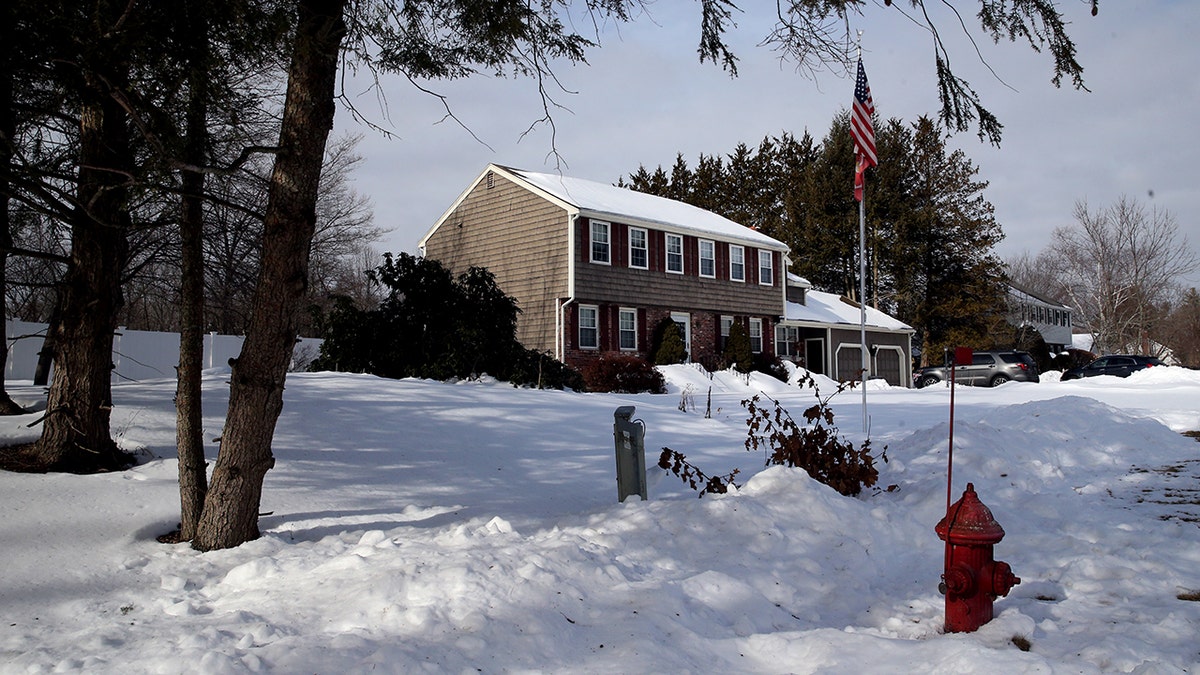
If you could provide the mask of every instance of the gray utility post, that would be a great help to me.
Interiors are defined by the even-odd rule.
[[[614,436],[617,472],[618,498],[622,503],[629,495],[638,494],[643,501],[648,500],[644,442],[645,428],[641,420],[631,420],[635,410],[635,406],[620,406],[614,413]]]

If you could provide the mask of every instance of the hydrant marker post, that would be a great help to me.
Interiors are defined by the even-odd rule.
[[[1022,580],[1015,576],[1007,563],[993,560],[993,548],[1004,536],[1003,528],[996,522],[990,510],[979,500],[972,483],[968,483],[961,500],[951,505],[953,466],[953,438],[955,365],[972,363],[973,355],[970,349],[957,348],[949,359],[951,368],[950,421],[949,428],[946,514],[934,529],[945,542],[944,567],[939,589],[946,595],[945,632],[973,632],[993,618],[993,600],[1004,595]]]

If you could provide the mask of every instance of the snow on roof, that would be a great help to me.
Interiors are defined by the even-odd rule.
[[[807,289],[811,289],[812,285],[807,279],[789,271],[787,274],[787,281],[788,285]]]
[[[843,301],[839,295],[809,289],[806,293],[806,305],[787,301],[785,309],[785,320],[790,321],[829,324],[844,324],[850,326],[860,326],[860,309]],[[866,316],[866,326],[896,331],[913,331],[912,327],[877,309],[867,307]]]
[[[553,174],[546,174],[508,168],[504,170],[562,201],[593,215],[658,224],[668,228],[728,240],[738,241],[761,248],[789,252],[786,244],[707,210],[678,201],[607,184]]]

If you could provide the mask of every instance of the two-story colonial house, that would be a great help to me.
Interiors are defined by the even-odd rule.
[[[501,287],[521,307],[516,336],[526,347],[548,352],[577,368],[605,353],[621,353],[650,358],[656,327],[666,318],[678,323],[690,358],[701,363],[716,363],[733,324],[740,323],[750,336],[753,352],[774,354],[780,323],[786,319],[788,247],[779,241],[706,210],[685,203],[596,182],[550,174],[531,172],[491,164],[471,183],[419,242],[421,253],[459,274],[471,266],[488,267]]]
[[[1028,289],[1010,283],[1008,287],[1009,310],[1008,317],[1009,322],[1018,327],[1030,326],[1036,328],[1052,353],[1061,351],[1072,346],[1073,320],[1073,312],[1072,308]]]

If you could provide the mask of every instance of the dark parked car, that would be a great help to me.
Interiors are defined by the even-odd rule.
[[[1025,351],[988,351],[974,352],[972,365],[956,365],[954,375],[956,383],[980,386],[995,386],[1011,381],[1039,382],[1039,373],[1036,363],[1030,354]],[[913,377],[915,386],[921,388],[939,382],[949,380],[949,369],[944,366],[931,366],[915,370]]]
[[[1063,381],[1103,375],[1111,375],[1119,377],[1127,377],[1133,372],[1156,366],[1166,365],[1156,357],[1136,355],[1107,355],[1099,358],[1084,366],[1067,370],[1061,377]]]

